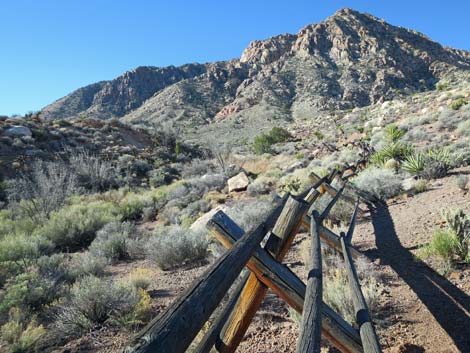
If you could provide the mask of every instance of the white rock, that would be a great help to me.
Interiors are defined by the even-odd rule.
[[[31,131],[28,127],[20,126],[14,126],[4,131],[4,135],[11,136],[32,136],[32,132]]]
[[[229,192],[236,191],[241,191],[246,190],[249,184],[249,180],[247,176],[244,172],[240,172],[240,173],[233,177],[229,179],[227,183],[228,183]]]
[[[221,205],[211,210],[200,217],[190,226],[190,229],[195,231],[204,230],[208,221],[219,211],[221,211],[226,212],[227,208],[227,206]]]
[[[416,185],[416,179],[413,177],[405,179],[402,182],[402,187],[405,192],[409,192],[414,190]]]

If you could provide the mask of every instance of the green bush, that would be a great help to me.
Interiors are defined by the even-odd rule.
[[[463,105],[467,104],[466,100],[462,98],[457,98],[459,99],[454,100],[450,106],[451,109],[455,110],[459,110]]]
[[[39,312],[43,307],[43,306],[51,303],[62,295],[64,289],[62,286],[63,282],[59,280],[40,273],[40,272],[36,267],[28,271],[17,276],[10,282],[7,285],[3,299],[0,305],[0,313],[7,313],[12,307],[19,307],[26,313]]]
[[[60,335],[67,337],[72,337],[80,334],[90,329],[97,324],[104,324],[118,318],[131,312],[135,309],[140,300],[139,292],[131,286],[126,285],[107,280],[100,279],[92,276],[84,277],[80,282],[75,283],[71,290],[70,299],[65,303],[59,307],[55,323],[56,332]]]
[[[12,353],[21,353],[35,350],[36,345],[40,340],[45,335],[46,331],[42,325],[38,325],[34,319],[25,325],[22,321],[21,314],[19,308],[11,308],[9,315],[9,321],[0,327],[0,334],[1,340],[7,344],[7,352]]]
[[[58,250],[76,250],[88,246],[94,238],[96,232],[106,224],[121,218],[117,208],[114,203],[99,201],[93,201],[95,202],[74,204],[63,208],[51,214],[50,219],[42,226],[36,230],[34,234],[51,241]]]
[[[458,124],[456,132],[460,135],[463,136],[470,136],[470,120],[466,120]]]
[[[208,241],[204,235],[200,232],[196,232],[191,230],[184,230],[176,226],[171,227],[165,227],[157,229],[154,236],[149,239],[145,246],[146,256],[157,264],[161,269],[165,270],[177,267],[192,262],[204,260],[208,255]]]
[[[362,172],[356,177],[352,181],[355,186],[365,194],[370,194],[374,199],[385,200],[395,196],[402,192],[402,180],[399,175],[395,174],[393,171],[385,169],[368,168]]]
[[[106,258],[100,257],[94,255],[88,251],[81,253],[77,254],[71,261],[70,266],[70,271],[74,278],[78,278],[88,276],[88,275],[99,276],[103,275],[107,262]]]
[[[269,133],[264,133],[256,136],[253,142],[253,146],[256,154],[260,154],[267,153],[271,152],[271,146],[276,143],[284,142],[288,140],[292,137],[287,130],[278,127],[274,127]]]
[[[127,258],[129,255],[127,249],[127,241],[132,233],[135,232],[134,227],[128,222],[121,223],[119,220],[108,224],[98,231],[96,237],[90,245],[89,250],[95,257],[103,257],[111,261],[121,260]]]

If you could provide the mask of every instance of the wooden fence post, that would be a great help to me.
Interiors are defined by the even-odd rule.
[[[349,285],[351,290],[354,308],[356,315],[356,321],[358,325],[361,338],[364,350],[365,353],[380,353],[382,352],[376,335],[367,305],[361,289],[355,268],[349,251],[349,247],[346,241],[346,236],[342,232],[340,237],[343,250],[345,265],[348,277]]]
[[[222,331],[219,339],[216,343],[217,350],[222,353],[230,353],[234,352],[242,340],[254,316],[260,307],[268,289],[268,287],[264,284],[252,273],[249,277],[247,282],[240,296],[234,309]],[[266,244],[265,249],[271,253],[276,259],[282,260],[290,246],[300,226],[300,221],[310,205],[306,202],[289,197],[283,210],[274,227]]]
[[[176,353],[183,353],[191,343],[203,325],[209,318],[247,262],[267,232],[276,221],[285,203],[285,198],[280,205],[275,208],[268,217],[266,221],[261,223],[255,230],[242,236],[232,248],[223,255],[189,288],[160,315],[153,320],[135,336],[130,345],[125,349],[125,353],[165,353],[169,352]]]
[[[322,270],[321,247],[319,233],[319,223],[320,221],[318,212],[314,211],[311,217],[311,240],[312,244],[311,248],[309,270],[305,297],[304,308],[302,316],[301,331],[297,343],[297,353],[320,353],[321,345],[321,323],[322,301]]]

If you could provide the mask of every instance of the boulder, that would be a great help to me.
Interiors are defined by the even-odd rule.
[[[11,136],[20,136],[18,137],[25,136],[32,136],[32,132],[28,127],[20,126],[14,126],[4,131],[4,135]]]
[[[416,186],[416,183],[417,181],[415,177],[409,177],[411,178],[404,179],[402,182],[402,187],[403,191],[408,192],[413,192]]]
[[[244,172],[240,172],[240,173],[236,175],[228,180],[228,184],[229,192],[236,191],[241,191],[246,190],[249,184],[249,180],[247,176]]]
[[[200,217],[190,226],[190,229],[196,231],[205,230],[206,225],[209,220],[219,211],[221,211],[226,212],[227,208],[227,207],[221,205],[211,210]]]

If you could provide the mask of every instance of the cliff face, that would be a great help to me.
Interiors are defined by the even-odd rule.
[[[286,34],[250,43],[239,59],[223,62],[203,64],[190,64],[179,67],[158,68],[154,67],[140,67],[110,81],[96,83],[82,88],[44,108],[41,115],[48,119],[77,117],[82,115],[104,119],[115,117],[134,123],[172,122],[185,126],[193,126],[240,116],[245,121],[256,114],[285,119],[302,119],[321,111],[336,109],[345,109],[367,105],[391,98],[396,95],[432,89],[438,80],[457,70],[470,71],[470,56],[468,52],[446,48],[417,32],[388,24],[380,19],[348,9],[343,9],[321,23],[306,26],[296,34]]]

